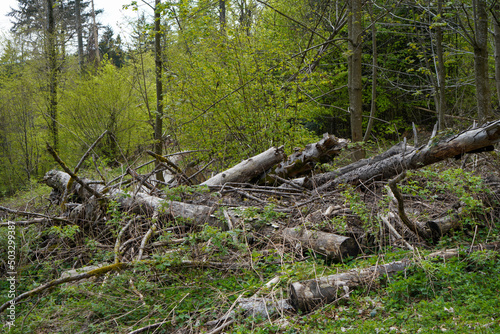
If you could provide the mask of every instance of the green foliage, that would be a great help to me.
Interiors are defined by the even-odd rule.
[[[80,232],[80,230],[79,226],[75,225],[69,225],[65,226],[53,226],[48,229],[47,233],[50,234],[54,234],[58,236],[60,238],[68,238],[66,239],[74,240],[76,233]]]
[[[449,168],[442,171],[438,171],[433,168],[420,169],[422,170],[408,172],[408,178],[406,184],[401,187],[402,192],[414,196],[419,196],[424,200],[432,203],[444,196],[454,196],[461,204],[464,222],[471,222],[475,214],[483,214],[487,211],[480,197],[491,192],[483,183],[481,177],[457,168]]]
[[[67,126],[69,131],[67,135],[73,137],[69,149],[73,149],[75,153],[80,153],[88,148],[82,145],[82,141],[88,145],[94,142],[104,131],[108,131],[107,135],[103,138],[98,147],[98,152],[111,163],[122,160],[132,154],[139,144],[147,140],[147,128],[145,124],[146,116],[136,107],[138,100],[134,93],[132,84],[129,80],[129,68],[118,69],[104,60],[97,73],[72,79],[68,86],[62,102],[62,120]]]
[[[238,208],[237,210],[239,214],[241,214],[244,219],[245,223],[250,223],[253,227],[257,229],[265,226],[275,224],[275,222],[280,220],[286,217],[286,213],[279,212],[274,210],[276,206],[273,204],[268,204],[262,209],[254,207],[246,207],[243,209]]]
[[[341,193],[345,200],[346,205],[348,205],[353,212],[359,217],[362,223],[364,228],[370,233],[374,233],[378,228],[379,221],[373,216],[371,211],[364,202],[361,198],[359,193],[355,189],[350,186],[346,186],[344,191]]]
[[[194,194],[206,194],[210,192],[209,186],[203,186],[199,185],[191,186],[181,185],[176,187],[167,189],[164,192],[166,200],[177,201],[183,201],[188,197]],[[167,205],[167,203],[164,204]]]

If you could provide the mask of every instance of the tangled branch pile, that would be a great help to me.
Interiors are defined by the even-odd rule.
[[[134,270],[143,265],[153,268],[214,268],[226,273],[254,268],[256,261],[253,252],[279,254],[272,261],[301,261],[310,256],[323,256],[326,261],[342,261],[389,245],[413,250],[417,247],[429,247],[447,233],[458,228],[468,230],[465,217],[474,217],[482,224],[471,224],[475,229],[488,227],[500,214],[493,204],[498,198],[500,181],[494,172],[485,180],[459,169],[451,169],[441,173],[429,169],[419,173],[410,171],[453,157],[467,156],[462,163],[466,167],[468,154],[489,150],[500,140],[500,120],[444,138],[433,137],[427,144],[414,148],[402,142],[381,154],[329,172],[317,173],[315,169],[319,164],[331,161],[348,147],[348,141],[329,135],[286,158],[282,148],[272,148],[196,185],[196,174],[189,176],[168,157],[154,156],[161,162],[156,170],[144,175],[131,167],[127,168],[126,173],[112,180],[87,180],[77,176],[79,165],[72,171],[52,152],[64,171],[52,170],[45,175],[44,182],[52,188],[51,201],[61,207],[62,215],[58,217],[0,208],[8,214],[29,216],[30,220],[16,221],[18,227],[36,224],[41,228],[60,232],[58,238],[46,236],[32,255],[41,259],[55,254],[64,263],[72,262],[73,271],[66,271],[62,276],[16,297],[16,303],[56,285],[99,277],[119,270]],[[279,275],[248,298],[238,297],[229,310],[215,320],[200,319],[214,333],[233,323],[236,311],[267,317],[272,313],[297,310],[309,311],[320,305],[348,297],[351,289],[375,278],[405,269],[412,261],[404,260],[370,268],[309,280],[290,282],[288,296],[272,299],[265,293],[279,282]],[[161,169],[170,171],[175,175],[167,184],[152,177]],[[108,258],[95,259],[95,249],[107,251]],[[130,280],[131,290],[142,299],[141,294]],[[0,306],[0,311],[5,310],[11,301]],[[498,245],[485,246],[496,250]]]

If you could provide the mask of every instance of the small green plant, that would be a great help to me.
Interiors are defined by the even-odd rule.
[[[268,204],[262,209],[255,207],[248,207],[237,211],[244,219],[246,223],[251,223],[254,228],[259,228],[277,221],[286,217],[286,213],[275,211],[276,205],[274,204]]]
[[[487,210],[479,197],[491,192],[483,183],[480,177],[459,168],[452,168],[441,171],[437,171],[432,168],[428,168],[417,171],[409,171],[406,184],[401,186],[402,192],[413,196],[417,196],[427,201],[433,202],[444,196],[454,196],[461,206],[462,210],[462,223],[474,223],[473,214],[485,214]]]
[[[177,201],[182,201],[188,196],[195,194],[199,194],[210,193],[210,190],[208,186],[195,185],[195,186],[180,185],[174,188],[166,189],[164,192],[166,200]]]
[[[66,238],[72,240],[74,240],[75,235],[80,231],[79,226],[75,225],[69,225],[67,226],[52,226],[48,231],[48,233],[54,234],[61,238]]]
[[[341,193],[345,200],[346,204],[348,204],[353,213],[355,213],[360,219],[364,227],[370,232],[376,231],[378,224],[377,219],[371,214],[371,210],[367,207],[365,203],[360,197],[359,193],[355,191],[355,189],[350,186],[346,186],[346,190]]]

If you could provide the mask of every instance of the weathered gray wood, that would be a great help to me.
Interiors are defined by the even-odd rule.
[[[150,216],[157,214],[160,216],[170,216],[174,218],[180,218],[187,219],[197,224],[209,223],[217,225],[217,219],[212,216],[213,208],[206,206],[166,200],[140,192],[134,196],[122,190],[116,189],[111,189],[106,194],[107,197],[114,200],[119,203],[122,210],[129,211]],[[67,183],[71,179],[70,175],[61,171],[52,170],[47,172],[44,178],[45,183],[60,192],[64,191]],[[87,190],[78,184],[74,184],[72,189],[81,199],[90,198],[92,195]],[[97,191],[101,193],[105,190],[104,186],[97,184],[90,185]]]
[[[369,284],[385,275],[390,277],[396,273],[403,271],[410,266],[413,265],[413,261],[404,258],[403,260],[381,265],[378,265],[363,269],[353,269],[346,272],[290,284],[289,289],[289,296],[290,302],[295,309],[305,312],[309,312],[319,306],[334,302],[344,298],[348,298],[351,289],[364,285]],[[474,246],[440,251],[430,254],[424,258],[428,259],[440,257],[444,259],[459,256],[464,252],[468,253],[486,250],[500,252],[500,241],[488,244],[481,244]]]
[[[430,220],[425,223],[428,229],[431,230],[434,238],[438,239],[445,234],[450,231],[461,226],[460,221],[462,209],[460,208],[455,212],[447,215],[436,219]]]
[[[283,230],[283,235],[287,241],[291,242],[298,241],[302,244],[303,247],[312,249],[316,252],[325,256],[329,259],[334,260],[341,261],[349,256],[356,257],[360,250],[358,245],[353,238],[347,237],[325,232],[308,230],[300,227],[297,228],[287,228]]]
[[[365,284],[367,284],[384,275],[389,275],[402,271],[412,263],[408,260],[403,260],[381,265],[374,266],[364,269],[355,269],[342,273],[305,281],[292,283],[289,288],[289,295],[290,301],[296,310],[300,310],[304,312],[308,312],[319,306],[334,302],[343,298],[349,298],[350,289]]]
[[[277,148],[273,147],[262,153],[241,162],[235,166],[223,172],[218,174],[202,183],[200,185],[215,186],[219,186],[229,182],[243,183],[247,182],[265,172],[285,158],[283,147]]]
[[[386,180],[399,174],[404,170],[417,169],[452,157],[459,156],[465,153],[475,151],[492,145],[500,141],[500,119],[464,132],[443,139],[439,139],[439,135],[428,144],[417,148],[412,149],[408,148],[400,154],[390,155],[383,159],[375,159],[358,167],[353,163],[354,168],[348,166],[342,171],[335,171],[317,175],[305,181],[304,186],[311,188],[315,186],[320,186],[325,185],[323,188],[340,184],[364,182],[376,179],[382,179]]]
[[[344,148],[348,145],[349,140],[338,138],[333,135],[325,133],[320,141],[312,144],[306,145],[304,149],[298,151],[290,155],[286,160],[282,162],[275,168],[274,173],[279,176],[285,178],[293,178],[306,173],[314,169],[316,163],[324,163],[332,160],[335,156],[339,155]]]

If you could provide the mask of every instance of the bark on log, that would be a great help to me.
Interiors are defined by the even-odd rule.
[[[219,186],[229,182],[243,183],[247,182],[265,172],[273,166],[284,159],[285,155],[282,147],[277,148],[273,147],[262,153],[246,160],[223,172],[218,174],[202,183],[200,185],[215,186]]]
[[[304,186],[311,188],[314,186],[320,186],[324,185],[324,188],[341,184],[364,182],[375,179],[388,179],[395,176],[405,170],[416,169],[453,157],[488,147],[500,141],[500,120],[498,120],[484,125],[441,140],[436,137],[428,144],[417,148],[409,149],[399,154],[390,155],[382,159],[378,158],[365,162],[360,168],[355,164],[350,165],[341,170],[320,174],[306,180]]]
[[[121,190],[110,190],[107,194],[108,197],[118,202],[123,210],[131,211],[137,213],[151,216],[156,213],[162,216],[170,216],[176,218],[188,219],[197,224],[207,223],[217,226],[219,221],[212,216],[213,208],[206,206],[166,200],[143,193],[138,193],[133,197],[129,194]],[[55,170],[45,173],[44,182],[51,187],[59,191],[63,191],[71,178],[69,174]],[[92,195],[84,188],[78,184],[73,184],[73,191],[82,199],[90,198]],[[95,184],[90,187],[92,187],[99,192],[103,192],[104,186]]]
[[[290,302],[295,309],[308,312],[319,306],[334,302],[343,298],[348,298],[350,289],[372,282],[376,279],[385,275],[390,276],[409,267],[413,262],[407,259],[397,261],[382,265],[374,266],[364,269],[354,269],[346,272],[323,277],[315,279],[292,283],[289,287],[289,294]],[[476,246],[446,250],[433,253],[425,257],[426,259],[440,257],[446,260],[452,257],[459,256],[462,251],[468,253],[486,250],[500,252],[500,242],[486,244],[481,244]]]
[[[327,304],[344,298],[348,298],[350,289],[365,284],[369,283],[383,275],[390,275],[403,270],[409,266],[411,262],[408,260],[402,260],[383,265],[375,266],[359,270],[354,269],[346,272],[301,282],[292,283],[289,288],[289,296],[291,303],[296,310],[300,310],[304,312],[309,312],[318,306]]]
[[[460,221],[462,210],[462,208],[458,208],[457,212],[438,218],[428,221],[425,223],[428,229],[431,230],[434,238],[437,239],[441,238],[445,234],[451,230],[460,227]]]
[[[339,155],[342,150],[346,147],[349,142],[349,140],[338,138],[325,132],[322,139],[316,143],[306,145],[304,149],[296,152],[289,156],[286,160],[282,162],[275,168],[274,173],[283,178],[293,178],[306,173],[314,169],[316,163],[324,163],[332,160],[333,157]]]
[[[325,256],[330,260],[341,261],[349,256],[356,257],[360,250],[358,245],[353,238],[338,235],[319,231],[313,231],[305,229],[298,227],[300,228],[287,228],[283,230],[283,235],[287,241],[291,242],[298,241],[302,244],[303,247],[309,248],[320,254]]]

